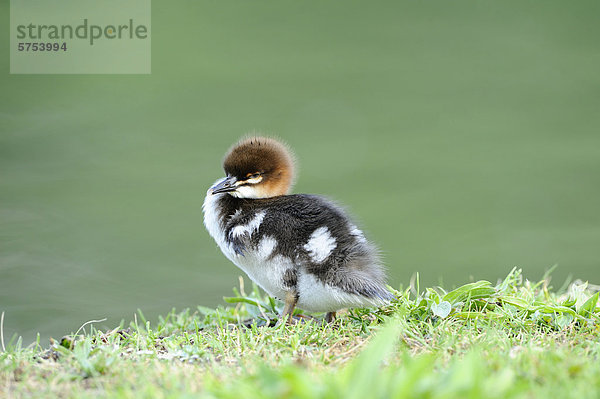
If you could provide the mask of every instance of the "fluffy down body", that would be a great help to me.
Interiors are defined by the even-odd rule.
[[[225,256],[247,274],[249,278],[272,296],[284,301],[286,305],[282,316],[290,316],[295,306],[309,311],[328,312],[328,318],[338,310],[344,308],[382,306],[393,297],[385,286],[385,274],[375,248],[339,206],[320,196],[303,194],[287,195],[293,178],[293,163],[288,148],[273,139],[259,137],[244,140],[232,148],[226,156],[224,166],[227,177],[218,180],[208,191],[203,206],[205,226]]]

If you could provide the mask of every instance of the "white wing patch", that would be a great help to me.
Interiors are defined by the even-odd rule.
[[[323,262],[331,253],[335,249],[337,245],[335,238],[332,237],[327,227],[323,226],[315,230],[311,235],[308,242],[303,247],[309,254],[312,260],[317,263]]]
[[[277,245],[277,241],[274,237],[268,236],[264,236],[258,245],[258,257],[262,259],[266,259],[272,254],[274,250]]]
[[[240,225],[236,226],[232,229],[230,233],[231,237],[238,237],[246,234],[251,235],[258,230],[265,216],[265,211],[256,214],[254,218],[245,225]]]

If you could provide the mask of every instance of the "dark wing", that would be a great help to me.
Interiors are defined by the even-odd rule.
[[[266,214],[265,221],[260,230],[261,235],[271,235],[279,241],[276,250],[279,254],[293,259],[304,266],[306,270],[322,281],[341,288],[348,292],[381,299],[390,299],[390,294],[385,288],[385,274],[375,247],[367,241],[342,209],[332,202],[322,197],[310,195],[293,195],[279,198],[272,206],[264,205],[271,208]],[[327,258],[316,263],[304,246],[310,239],[312,234],[318,227],[326,227],[328,232],[335,241],[336,245]]]
[[[265,220],[260,229],[260,234],[274,237],[278,243],[277,251],[282,255],[294,259],[307,251],[302,246],[307,243],[314,231],[320,227],[326,227],[338,243],[338,247],[342,246],[350,238],[350,222],[344,212],[337,206],[322,197],[310,195],[290,195],[271,199],[260,204],[265,210]]]

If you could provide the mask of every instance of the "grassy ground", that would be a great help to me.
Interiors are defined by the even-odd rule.
[[[216,309],[199,308],[193,311],[172,312],[153,323],[145,320],[141,312],[129,326],[122,325],[110,331],[98,331],[90,324],[81,328],[79,332],[51,342],[49,349],[36,344],[24,349],[14,338],[0,354],[0,397],[50,396],[73,397],[126,397],[311,398],[361,398],[372,397],[467,398],[560,397],[595,398],[600,394],[600,311],[598,307],[598,288],[578,282],[553,290],[548,277],[536,283],[524,280],[519,270],[514,270],[496,286],[484,281],[467,284],[449,293],[438,287],[421,290],[416,282],[397,292],[397,300],[385,308],[377,310],[355,310],[341,315],[333,325],[323,325],[319,320],[303,322],[290,326],[269,327],[280,304],[254,290],[246,295],[243,285],[234,297],[226,298],[229,306]]]

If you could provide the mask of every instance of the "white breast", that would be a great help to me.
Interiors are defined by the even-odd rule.
[[[233,261],[233,257],[235,256],[235,252],[225,238],[225,231],[221,228],[220,217],[220,213],[218,207],[218,201],[222,194],[213,195],[210,189],[206,195],[203,205],[204,219],[204,223],[210,235],[217,243],[227,258]],[[216,185],[220,180],[214,183]]]
[[[247,249],[243,255],[237,255],[227,238],[219,220],[220,214],[218,207],[218,200],[223,194],[214,195],[208,192],[203,205],[204,217],[204,223],[209,233],[215,240],[225,256],[246,273],[250,279],[256,283],[270,295],[280,299],[285,299],[285,288],[283,284],[283,276],[286,270],[293,267],[291,260],[279,255],[270,257],[277,245],[276,239],[269,236],[263,237],[255,249]],[[231,232],[232,236],[239,238],[246,234],[250,236],[257,232],[265,216],[265,212],[260,212],[246,224],[235,226]]]

